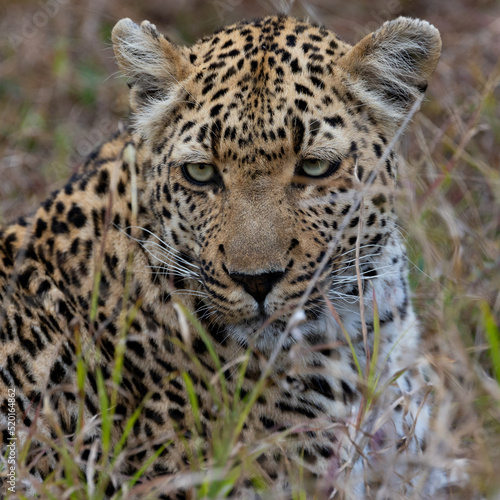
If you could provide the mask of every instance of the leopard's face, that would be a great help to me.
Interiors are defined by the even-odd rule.
[[[395,226],[392,197],[395,181],[395,155],[386,149],[396,130],[397,118],[379,110],[353,86],[354,67],[348,66],[351,47],[337,39],[330,31],[284,17],[273,17],[254,23],[241,23],[203,40],[190,49],[175,49],[168,58],[176,68],[176,81],[166,92],[159,74],[145,86],[143,74],[132,80],[138,127],[151,149],[151,166],[144,195],[154,215],[156,236],[186,259],[183,265],[179,259],[176,266],[194,270],[203,300],[200,309],[235,328],[239,336],[250,335],[270,319],[275,320],[265,331],[268,337],[282,331],[287,318],[316,278],[304,307],[309,320],[317,319],[324,307],[324,294],[333,289],[342,291],[345,281],[341,277],[354,268],[356,245],[366,272],[370,272],[370,256],[377,255]],[[143,25],[140,32],[165,52],[168,43],[149,25]],[[126,70],[131,60],[121,61]]]

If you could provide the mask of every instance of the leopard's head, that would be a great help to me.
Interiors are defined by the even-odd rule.
[[[233,331],[243,342],[269,318],[277,320],[264,330],[262,338],[271,343],[294,308],[299,302],[312,322],[322,310],[325,290],[342,290],[342,277],[353,265],[358,238],[361,263],[369,273],[372,256],[378,254],[394,230],[393,196],[397,163],[393,151],[405,119],[419,101],[440,55],[439,32],[427,22],[403,18],[388,22],[352,47],[324,28],[283,16],[275,16],[229,26],[189,48],[173,45],[147,21],[139,26],[125,18],[112,30],[115,50],[121,69],[129,78],[136,131],[146,143],[151,159],[143,195],[155,219],[155,235],[186,260],[184,266],[194,265],[206,311],[227,325],[234,325]]]

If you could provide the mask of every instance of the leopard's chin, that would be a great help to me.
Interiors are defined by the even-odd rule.
[[[245,347],[249,347],[253,350],[256,349],[265,354],[271,353],[279,344],[284,348],[289,348],[292,342],[290,338],[286,323],[285,321],[280,320],[269,323],[263,316],[256,319],[232,325],[227,325],[228,334],[240,344]]]
[[[273,320],[261,315],[250,320],[243,321],[237,324],[226,325],[226,332],[230,336],[237,342],[244,347],[259,351],[265,355],[269,355],[276,349],[288,351],[293,345],[298,343],[312,334],[325,331],[325,323],[324,318],[317,317],[312,321],[304,315],[283,317]]]

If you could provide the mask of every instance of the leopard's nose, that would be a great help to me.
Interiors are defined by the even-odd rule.
[[[241,285],[245,291],[253,297],[259,304],[263,303],[266,297],[276,283],[284,276],[285,272],[283,271],[279,271],[277,272],[269,272],[257,274],[234,273],[230,273],[230,277],[237,283]]]

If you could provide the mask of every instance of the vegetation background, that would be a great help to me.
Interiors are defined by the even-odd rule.
[[[284,11],[322,23],[352,43],[390,19],[403,15],[428,19],[442,32],[443,54],[427,94],[427,100],[402,145],[403,162],[400,174],[400,228],[408,243],[415,303],[429,347],[428,355],[438,374],[437,397],[439,410],[433,425],[442,425],[454,454],[468,460],[471,482],[466,498],[475,498],[479,491],[489,498],[498,498],[500,451],[500,159],[500,3],[495,0],[361,0],[310,0],[299,2],[253,0],[86,0],[0,0],[0,224],[34,210],[52,189],[62,186],[65,180],[96,144],[106,139],[129,114],[127,90],[124,80],[118,77],[110,42],[111,27],[122,17],[151,21],[174,41],[188,44],[221,26],[239,19]]]

